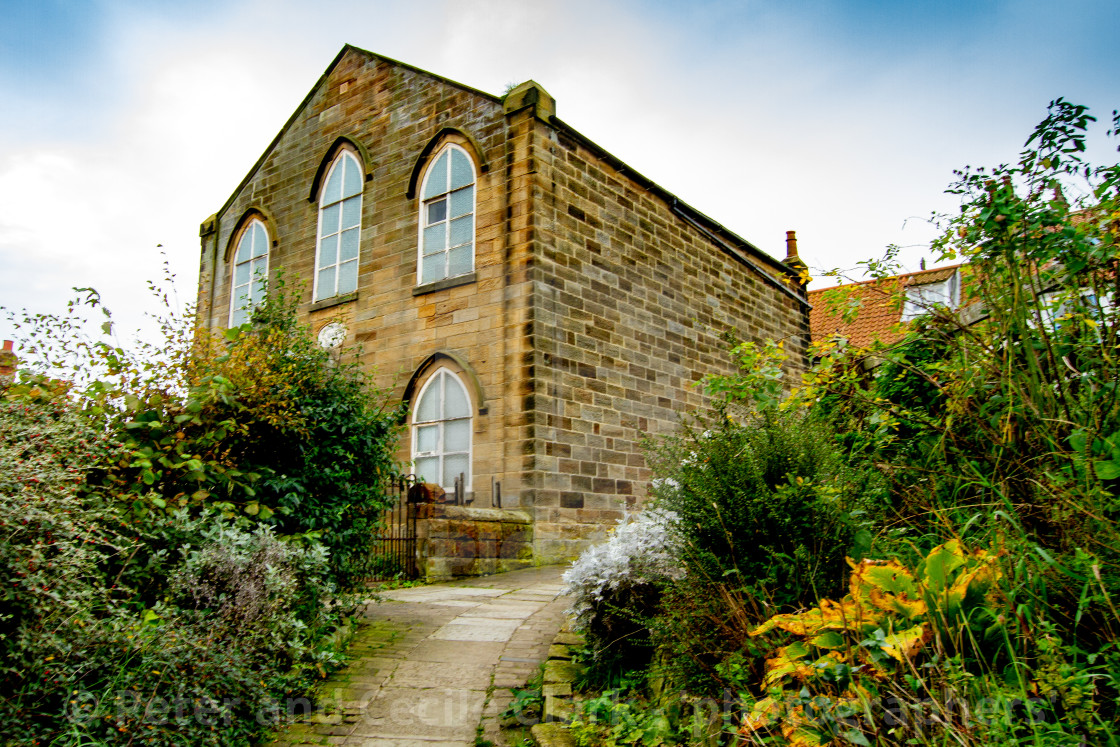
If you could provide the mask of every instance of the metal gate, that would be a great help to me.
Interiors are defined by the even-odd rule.
[[[404,475],[392,479],[387,487],[388,496],[393,500],[391,506],[384,516],[384,522],[373,550],[374,559],[372,580],[392,580],[397,578],[414,579],[419,575],[417,556],[417,505],[408,501],[409,490],[416,481],[415,475]]]

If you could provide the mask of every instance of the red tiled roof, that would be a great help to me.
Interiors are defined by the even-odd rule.
[[[838,334],[854,346],[866,347],[876,340],[889,344],[902,337],[907,326],[900,322],[902,310],[897,291],[908,286],[919,286],[946,280],[963,265],[958,264],[885,278],[810,291],[807,296],[811,304],[810,323],[812,339],[818,342]],[[858,305],[858,310],[852,322],[844,322],[844,312],[852,305]]]

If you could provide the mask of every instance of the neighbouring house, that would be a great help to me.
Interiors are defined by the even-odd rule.
[[[962,305],[961,287],[967,266],[958,264],[850,284],[812,290],[807,294],[812,307],[810,318],[812,336],[815,341],[837,338],[854,347],[866,348],[876,341],[889,345],[905,336],[910,322],[938,307],[959,310]]]
[[[490,511],[500,484],[501,507],[518,511],[532,522],[532,550],[538,562],[574,556],[641,501],[650,477],[642,452],[642,439],[676,429],[680,413],[703,404],[696,382],[707,373],[730,370],[720,334],[731,329],[746,340],[784,340],[792,373],[803,368],[809,337],[809,306],[793,242],[784,262],[773,258],[622,162],[557,117],[553,97],[531,80],[497,97],[356,47],[345,46],[221,208],[201,225],[200,319],[212,329],[242,324],[278,270],[303,282],[300,312],[326,348],[361,345],[361,360],[385,387],[411,404],[402,456],[426,480],[453,491],[459,476],[472,507]]]

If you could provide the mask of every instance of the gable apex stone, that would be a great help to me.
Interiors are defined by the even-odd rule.
[[[532,108],[534,117],[546,122],[556,115],[556,108],[555,99],[538,83],[532,80],[528,80],[516,86],[506,94],[503,100],[503,106],[505,113],[509,115],[526,108]]]

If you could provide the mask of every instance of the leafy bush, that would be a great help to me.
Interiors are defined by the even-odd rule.
[[[190,355],[182,358],[181,397],[149,385],[136,394],[103,385],[98,391],[102,399],[118,402],[113,421],[118,423],[132,459],[113,466],[103,483],[112,493],[129,498],[131,511],[140,516],[151,510],[170,511],[186,506],[215,505],[228,513],[268,523],[287,535],[315,532],[329,548],[333,580],[343,587],[355,585],[370,574],[377,525],[390,500],[385,486],[397,470],[394,455],[401,408],[385,408],[386,397],[373,386],[353,355],[349,362],[336,363],[297,319],[296,298],[281,285],[252,313],[252,323],[218,336],[174,330],[171,345],[190,345]],[[118,368],[140,368],[136,362]]]
[[[808,611],[775,616],[749,633],[753,637],[783,632],[794,640],[772,650],[760,689],[766,696],[752,700],[739,731],[745,737],[779,733],[791,742],[825,744],[835,740],[853,744],[912,744],[938,719],[941,726],[978,737],[978,743],[995,743],[997,734],[1006,737],[1047,735],[1061,742],[1102,735],[1090,711],[1096,694],[1092,673],[1071,671],[1053,631],[1043,631],[1029,655],[1008,648],[1014,638],[1005,614],[998,554],[981,550],[968,552],[955,540],[934,549],[913,572],[896,561],[853,563],[849,594],[839,601],[822,600]],[[1015,715],[1010,706],[1017,696],[1026,706],[1025,713]],[[1001,710],[1005,719],[991,718]]]
[[[0,456],[6,467],[0,478],[0,568],[7,582],[0,603],[0,744],[248,744],[289,709],[290,697],[339,661],[337,632],[351,601],[338,588],[359,583],[365,572],[385,496],[384,478],[392,474],[398,411],[388,409],[355,364],[335,365],[295,320],[295,305],[279,291],[255,315],[254,322],[217,338],[191,331],[190,318],[171,314],[161,322],[165,344],[128,349],[117,344],[107,321],[101,339],[88,338],[77,311],[100,304],[92,290],[62,316],[25,317],[19,325],[26,334],[30,367],[0,398]]]
[[[1094,166],[1083,161],[1089,116],[1085,108],[1057,100],[1015,164],[961,172],[951,190],[963,196],[961,213],[944,219],[946,232],[934,247],[969,264],[964,314],[934,307],[898,343],[862,350],[825,340],[813,349],[819,362],[792,393],[784,390],[778,345],[740,344],[731,352],[745,369],[737,375],[707,377],[707,390],[723,399],[714,414],[661,446],[655,456],[657,506],[678,513],[680,557],[689,572],[663,589],[661,614],[651,627],[658,654],[675,686],[706,695],[727,687],[755,707],[730,740],[772,744],[1117,744],[1120,685],[1116,676],[1120,574],[1117,491],[1120,479],[1120,165]],[[843,597],[844,554],[851,551],[855,570]],[[866,265],[883,277],[898,273],[889,260]]]
[[[663,441],[651,458],[654,472],[662,479],[654,489],[656,504],[680,516],[675,525],[682,559],[691,574],[711,580],[726,580],[729,576],[765,606],[785,608],[808,602],[841,587],[845,556],[851,549],[857,533],[849,516],[863,483],[847,467],[830,441],[822,436],[823,425],[797,413],[767,412],[735,421],[725,406],[709,418],[704,429],[689,427],[680,435]]]
[[[118,504],[106,504],[97,493],[82,490],[89,463],[100,464],[122,453],[66,399],[0,401],[0,457],[7,467],[0,481],[0,527],[6,535],[0,546],[0,569],[7,580],[0,610],[0,686],[7,695],[0,702],[0,743],[24,744],[51,738],[57,744],[128,741],[136,736],[151,744],[244,743],[261,728],[257,716],[276,717],[269,708],[339,659],[329,635],[338,624],[340,611],[324,604],[332,596],[326,547],[281,540],[267,526],[248,531],[217,514],[152,516],[144,524],[122,523]],[[160,593],[143,595],[139,590],[155,585]]]
[[[1119,265],[1120,165],[1093,166],[1083,161],[1085,130],[1092,119],[1083,107],[1057,100],[1015,164],[960,172],[951,190],[963,196],[961,213],[946,220],[946,232],[934,247],[969,262],[974,280],[965,286],[972,322],[938,309],[898,344],[865,351],[828,349],[800,396],[845,433],[851,459],[873,465],[889,484],[895,508],[894,526],[922,551],[958,536],[975,544],[1001,543],[1009,550],[1009,576],[1016,579],[1014,603],[1056,622],[1090,650],[1116,638],[1115,616],[1109,602],[1120,590],[1120,534],[1117,530],[1116,490],[1120,485],[1120,358],[1120,274]],[[853,373],[870,357],[882,362],[869,377]]]

